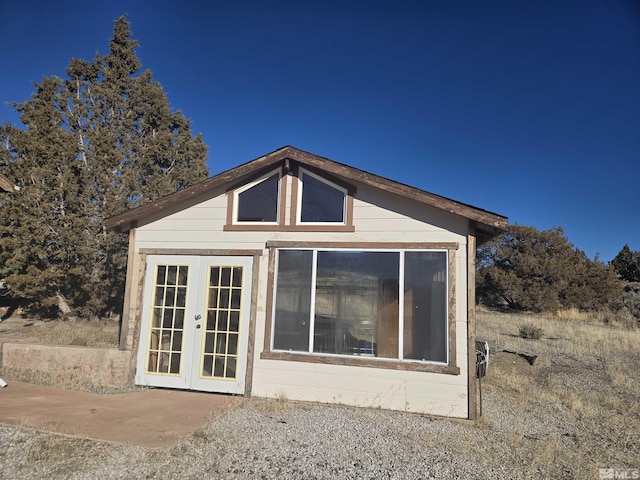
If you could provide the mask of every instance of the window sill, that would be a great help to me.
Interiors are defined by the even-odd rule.
[[[261,225],[251,224],[253,225],[229,224],[223,225],[223,231],[283,231],[306,232],[354,232],[356,228],[352,225],[281,225],[275,224]]]
[[[432,373],[454,375],[460,375],[460,368],[454,365],[437,365],[424,363],[392,360],[383,360],[370,357],[339,357],[283,352],[268,352],[266,351],[261,353],[260,359],[292,361],[335,365],[354,366],[397,370],[427,372]]]

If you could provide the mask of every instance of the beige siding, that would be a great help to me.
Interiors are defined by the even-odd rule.
[[[344,366],[259,359],[264,339],[265,313],[263,309],[258,311],[254,362],[252,395],[276,398],[283,396],[292,400],[311,401],[398,410],[410,412],[464,418],[468,416],[467,385],[466,296],[466,275],[462,275],[466,260],[466,249],[462,246],[456,253],[456,293],[456,311],[458,320],[456,324],[456,360],[461,374],[452,375],[350,366]],[[261,286],[266,284],[266,262],[261,268],[261,272],[265,272],[260,281]],[[259,298],[259,304],[264,305],[266,298]],[[264,296],[264,288],[260,288],[260,296]]]
[[[390,409],[466,418],[468,414],[467,388],[466,267],[466,240],[468,221],[464,218],[363,186],[359,185],[354,202],[354,220],[355,232],[223,231],[227,213],[227,197],[222,191],[218,196],[138,227],[136,233],[136,251],[143,249],[251,249],[263,250],[259,273],[253,372],[252,395],[270,397],[285,396],[290,399],[314,401]],[[460,370],[460,375],[450,375],[398,370],[261,359],[265,332],[265,313],[268,265],[266,243],[275,240],[281,241],[350,242],[455,242],[460,245],[456,253],[456,306],[456,363]],[[127,341],[129,348],[133,339],[134,316],[140,313],[133,288],[129,312],[130,326]],[[138,274],[141,270],[138,259],[132,284],[137,285],[141,279]],[[291,195],[291,184],[286,191]]]

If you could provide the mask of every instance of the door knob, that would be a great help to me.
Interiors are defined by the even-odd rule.
[[[195,320],[197,321],[201,319],[202,317],[202,315],[198,314],[196,315],[195,316]]]

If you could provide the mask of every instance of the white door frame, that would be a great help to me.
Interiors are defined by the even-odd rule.
[[[135,384],[142,385],[241,394],[245,393],[249,346],[254,256],[205,255],[164,255],[148,254],[146,258],[146,272],[144,282],[142,312],[136,367]],[[227,271],[241,272],[242,278],[239,284],[235,281],[235,288],[226,288],[227,293],[234,291],[234,306],[229,299],[225,308],[216,307],[212,292],[226,289],[209,286],[209,274],[216,265]],[[157,285],[158,266],[177,266],[172,272],[179,272],[182,276],[177,285],[160,278],[165,284]],[[230,324],[224,327],[230,329],[220,332],[216,323],[212,323],[212,315],[216,316],[224,314],[240,318],[233,328]],[[158,300],[153,297],[164,291],[163,308],[158,308]],[[184,282],[184,270],[179,269],[188,267],[188,281]],[[210,367],[204,368],[203,359],[207,356]],[[237,356],[230,355],[237,344]],[[226,352],[213,352],[222,347]],[[166,300],[176,292],[174,300]],[[216,373],[211,370],[215,361]],[[209,343],[205,349],[205,338]],[[175,282],[175,275],[170,281]],[[182,344],[178,342],[180,335]]]

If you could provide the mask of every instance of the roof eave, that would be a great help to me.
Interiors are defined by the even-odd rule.
[[[141,220],[170,206],[185,202],[211,190],[235,183],[252,174],[287,159],[320,169],[340,177],[386,191],[430,205],[456,215],[462,216],[499,232],[505,230],[509,222],[506,217],[459,202],[352,167],[289,146],[285,146],[266,155],[216,175],[185,189],[107,219],[106,226],[110,229],[125,231],[133,227]]]

